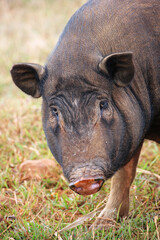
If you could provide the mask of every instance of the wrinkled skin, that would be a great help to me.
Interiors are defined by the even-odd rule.
[[[159,0],[145,0],[142,4],[140,0],[111,1],[101,0],[93,0],[88,2],[75,13],[65,28],[56,46],[44,67],[37,64],[17,64],[13,66],[11,72],[14,83],[24,92],[34,97],[43,97],[42,111],[43,127],[50,150],[63,169],[64,174],[74,191],[82,195],[92,194],[98,191],[105,180],[113,176],[112,181],[111,193],[107,204],[100,217],[114,217],[121,205],[120,216],[127,216],[129,207],[129,188],[134,178],[139,155],[144,138],[155,140],[160,143],[160,53],[159,32],[160,14]],[[95,224],[100,225],[100,220]]]
[[[109,93],[105,93],[102,89],[99,93],[90,87],[88,90],[74,87],[74,89],[67,90],[70,96],[60,96],[60,98],[54,97],[57,104],[51,101],[54,107],[58,105],[62,109],[58,115],[58,119],[48,107],[47,101],[43,101],[43,123],[50,149],[63,167],[65,175],[69,181],[76,181],[77,176],[75,176],[75,172],[80,168],[96,169],[97,172],[99,169],[106,179],[112,176],[115,171],[119,169],[119,167],[125,164],[128,159],[126,159],[126,155],[128,155],[132,145],[137,143],[137,139],[142,137],[141,129],[143,126],[143,119],[140,112],[139,105],[135,110],[133,103],[135,99],[128,99],[128,106],[133,109],[132,113],[129,109],[127,113],[131,115],[132,119],[135,117],[135,122],[137,122],[137,134],[135,142],[130,143],[131,134],[135,135],[134,125],[131,123],[126,123],[123,121],[124,115],[120,114],[118,109],[113,102]],[[103,99],[107,100],[107,108],[101,109],[100,104]],[[70,98],[72,99],[68,104],[65,99],[69,100]],[[130,136],[128,133],[128,127],[130,130]],[[63,94],[66,92],[62,89]],[[77,105],[73,104],[77,101]],[[133,115],[133,111],[136,113]],[[67,86],[64,87],[66,90]]]

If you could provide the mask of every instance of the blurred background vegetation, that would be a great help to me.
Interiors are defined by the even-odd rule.
[[[92,196],[84,197],[75,194],[69,189],[67,184],[62,175],[61,168],[57,165],[57,172],[50,177],[39,180],[21,181],[19,168],[19,164],[28,159],[32,160],[49,158],[54,160],[48,149],[42,128],[41,119],[41,99],[35,100],[19,91],[12,82],[10,74],[10,69],[14,63],[23,62],[30,62],[44,64],[48,55],[55,45],[62,30],[72,14],[86,1],[80,0],[0,0],[0,239],[126,239],[158,239],[159,217],[160,210],[159,193],[160,188],[158,181],[151,173],[159,173],[160,165],[160,145],[149,141],[145,142],[138,167],[145,170],[151,171],[149,175],[138,173],[131,190],[131,208],[129,218],[120,223],[117,221],[113,227],[106,231],[89,231],[88,228],[92,222],[88,222],[73,229],[62,233],[59,237],[55,237],[55,232],[70,223],[82,216],[87,214],[98,206],[105,197],[108,198],[110,181],[106,182],[102,190]]]
[[[0,0],[0,51],[1,52],[0,65],[1,69],[0,74],[1,94],[3,94],[4,92],[3,86],[5,85],[5,96],[11,94],[6,87],[11,87],[13,92],[15,90],[11,82],[9,71],[13,63],[22,62],[39,62],[43,65],[48,55],[57,42],[59,36],[70,17],[85,1],[85,0],[40,0],[39,1],[33,0]],[[19,92],[17,90],[17,95]]]

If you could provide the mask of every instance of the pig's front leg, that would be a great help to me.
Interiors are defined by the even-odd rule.
[[[142,145],[141,145],[134,156],[130,161],[130,162],[123,167],[115,173],[111,180],[111,189],[109,198],[107,203],[105,207],[97,218],[92,227],[99,228],[107,227],[109,224],[109,219],[116,219],[118,211],[120,217],[124,217],[128,215],[129,209],[129,195],[130,187],[134,179],[136,172],[136,168]]]

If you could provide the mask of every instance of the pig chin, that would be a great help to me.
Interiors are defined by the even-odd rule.
[[[83,166],[76,167],[72,167],[70,171],[68,167],[68,172],[67,176],[66,176],[69,182],[69,186],[72,190],[81,195],[88,195],[93,194],[99,191],[101,188],[103,184],[106,179],[106,171],[104,167],[95,165],[89,165],[83,164]],[[109,177],[108,175],[107,178]]]

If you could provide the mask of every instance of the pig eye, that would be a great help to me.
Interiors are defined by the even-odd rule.
[[[56,116],[58,117],[58,111],[56,107],[52,107],[52,113]]]
[[[100,102],[100,109],[101,111],[108,108],[108,101],[106,100],[104,100]]]

